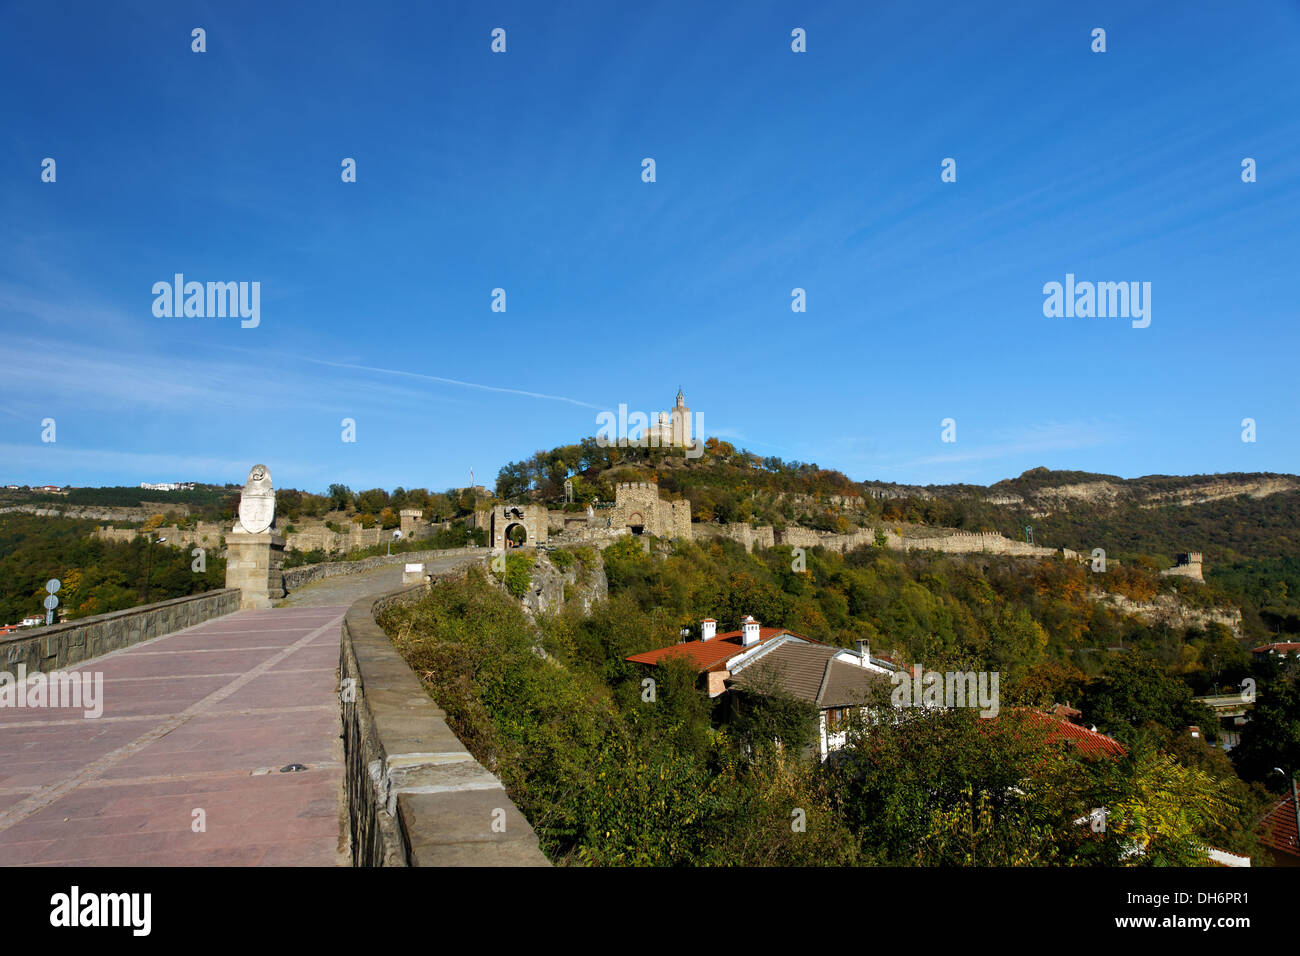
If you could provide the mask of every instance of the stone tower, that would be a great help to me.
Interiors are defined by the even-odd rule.
[[[671,432],[673,445],[688,446],[691,441],[691,411],[685,404],[684,393],[680,387],[671,414]]]
[[[1175,555],[1176,565],[1173,567],[1160,572],[1161,576],[1182,576],[1203,582],[1203,556],[1201,552],[1188,552]]]

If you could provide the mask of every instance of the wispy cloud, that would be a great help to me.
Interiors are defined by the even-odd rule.
[[[201,475],[240,475],[248,473],[249,461],[218,456],[189,455],[172,451],[142,452],[73,446],[61,443],[41,444],[0,443],[0,457],[9,467],[36,472],[40,470],[57,477],[76,469],[105,473],[161,476],[152,480],[164,480],[178,476]],[[276,467],[287,471],[299,469],[299,464],[280,460]]]
[[[426,390],[361,376],[325,376],[283,366],[266,353],[250,353],[250,361],[214,361],[210,350],[194,358],[177,357],[150,350],[87,346],[52,340],[18,340],[7,343],[7,372],[0,388],[16,418],[26,417],[15,409],[48,410],[53,404],[75,404],[83,408],[138,413],[158,410],[246,412],[258,408],[273,408],[279,411],[368,407],[378,401],[413,405],[431,400]],[[342,363],[315,362],[347,369]]]

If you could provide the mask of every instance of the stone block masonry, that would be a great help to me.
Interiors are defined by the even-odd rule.
[[[241,609],[270,608],[273,601],[285,597],[282,566],[284,553],[284,542],[281,537],[268,530],[255,534],[235,530],[227,536],[226,587],[240,588],[241,594]]]
[[[1203,570],[1203,555],[1199,552],[1180,553],[1176,557],[1176,566],[1160,572],[1161,576],[1175,576],[1186,577],[1204,583]]]
[[[522,529],[524,539],[521,543],[526,546],[534,547],[547,544],[549,537],[549,523],[547,510],[543,505],[525,504],[507,504],[494,506],[489,515],[490,526],[489,537],[492,548],[499,550],[507,548],[507,540],[515,529]]]
[[[353,604],[343,620],[340,664],[346,798],[354,866],[549,866],[530,825],[509,799],[500,781],[475,760],[448,726],[443,713],[374,619],[383,608],[396,601],[418,600],[429,585],[418,585],[381,598],[367,597]],[[463,568],[438,577],[464,574]]]
[[[736,522],[723,525],[702,523],[694,527],[694,537],[701,541],[711,538],[726,538],[740,543],[748,550],[773,548],[776,542],[773,526],[769,525],[754,527],[742,522]]]
[[[608,512],[609,526],[618,529],[626,528],[635,534],[646,533],[665,538],[692,540],[691,505],[688,500],[667,501],[660,498],[658,484],[646,482],[629,482],[616,485],[616,506]]]
[[[32,628],[0,638],[0,669],[13,673],[20,662],[31,673],[62,669],[92,658],[199,624],[210,619],[232,613],[239,609],[240,590],[227,588],[49,626]]]

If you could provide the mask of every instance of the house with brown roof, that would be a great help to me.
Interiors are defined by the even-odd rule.
[[[873,685],[889,684],[889,669],[871,660],[869,653],[793,639],[775,642],[733,665],[727,685],[741,697],[750,692],[760,692],[773,679],[792,697],[813,704],[819,714],[817,748],[823,761],[832,751],[845,747],[849,724],[855,712],[866,705]]]
[[[630,662],[657,667],[673,657],[691,664],[701,676],[700,687],[715,699],[731,691],[733,704],[746,693],[755,693],[772,678],[791,696],[814,704],[819,712],[819,752],[824,760],[828,753],[845,745],[847,723],[853,711],[864,703],[871,681],[885,678],[897,668],[872,656],[865,642],[860,642],[857,650],[837,648],[781,628],[763,627],[751,616],[744,617],[739,630],[717,633],[715,619],[702,620],[699,639],[627,657]]]

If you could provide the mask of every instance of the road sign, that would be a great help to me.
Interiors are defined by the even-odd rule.
[[[52,611],[59,603],[58,599],[51,593],[44,601],[44,607],[48,610]]]
[[[60,589],[62,583],[57,579],[50,579],[45,586],[46,590],[52,595]]]

